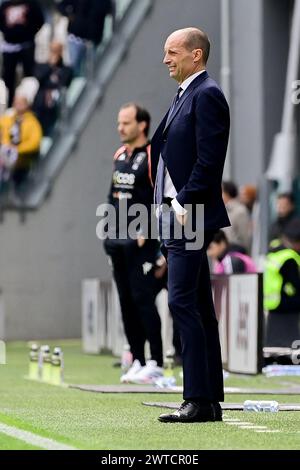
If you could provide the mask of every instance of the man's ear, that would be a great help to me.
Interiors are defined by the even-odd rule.
[[[194,63],[199,62],[201,62],[203,57],[203,50],[199,48],[200,49],[194,49]]]
[[[146,128],[146,123],[147,122],[143,121],[139,123],[139,127],[142,133],[143,132],[144,132]]]

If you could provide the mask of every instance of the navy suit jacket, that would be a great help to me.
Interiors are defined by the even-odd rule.
[[[204,204],[204,210],[205,230],[215,230],[230,225],[226,210],[222,198],[222,190],[221,186],[223,170],[226,154],[229,135],[230,120],[228,104],[220,88],[215,81],[211,79],[206,71],[193,80],[180,99],[170,121],[166,127],[168,112],[161,122],[152,139],[151,146],[151,158],[152,178],[155,182],[158,161],[161,154],[177,192],[176,198],[181,205],[190,204]]]

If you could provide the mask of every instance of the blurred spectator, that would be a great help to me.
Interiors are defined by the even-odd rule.
[[[70,59],[70,63],[75,75],[80,75],[82,65],[86,57],[87,49],[87,41],[91,42],[95,48],[101,43],[103,35],[106,14],[107,15],[112,13],[112,4],[111,0],[63,0],[61,1],[57,0],[57,7],[61,14],[68,17],[69,21],[68,32],[68,42]]]
[[[47,64],[39,64],[36,66],[35,75],[39,81],[40,87],[33,105],[33,109],[37,116],[43,128],[44,135],[51,135],[52,132],[59,113],[59,108],[61,101],[61,96],[63,88],[68,87],[72,79],[72,72],[71,68],[64,65],[62,57],[63,53],[63,45],[58,42],[51,42],[50,49],[49,59]]]
[[[38,156],[42,135],[42,130],[40,125],[34,114],[30,111],[30,107],[27,98],[17,92],[14,100],[13,109],[8,112],[0,118],[0,135],[1,153],[0,162],[2,181],[6,180],[10,177],[14,182],[17,188],[22,183],[28,174],[34,162]]]
[[[52,33],[53,29],[50,23],[45,23],[36,35],[35,40],[35,63],[47,63],[48,60],[50,43],[52,38]]]
[[[218,230],[208,248],[207,253],[213,262],[213,274],[218,274],[250,273],[254,273],[257,271],[254,263],[252,259],[244,253],[242,249],[238,246],[230,245],[224,231]]]
[[[281,245],[269,252],[267,256],[264,277],[264,307],[269,313],[267,321],[266,336],[266,346],[272,346],[291,347],[292,341],[300,338],[300,327],[299,329],[300,311],[300,219],[296,217],[286,224],[283,230]]]
[[[283,232],[288,223],[296,217],[295,208],[295,203],[294,198],[292,193],[281,193],[277,196],[276,211],[277,218],[273,223],[270,228],[269,235],[270,246],[275,247],[280,245]]]
[[[27,101],[31,107],[33,103],[39,88],[39,84],[38,80],[34,77],[26,77],[21,80],[21,81],[17,89],[18,96],[19,95],[21,95],[27,98]]]
[[[238,199],[238,190],[236,185],[233,182],[225,181],[222,184],[222,195],[228,214],[232,226],[225,228],[224,231],[230,243],[240,245],[248,252],[249,252],[251,241],[251,223],[250,216],[246,207]]]
[[[3,32],[4,40],[1,45],[1,50],[3,54],[3,78],[9,92],[8,105],[11,106],[14,97],[16,77],[16,69],[18,64],[22,64],[24,77],[33,75],[34,63],[35,41],[34,43],[35,36],[42,26],[44,22],[43,13],[38,3],[34,0],[7,0],[2,3],[0,7],[0,30]]]
[[[248,210],[251,215],[252,213],[253,207],[255,203],[257,196],[257,191],[255,186],[251,185],[245,185],[240,188],[239,195],[239,199],[242,204],[245,205]]]

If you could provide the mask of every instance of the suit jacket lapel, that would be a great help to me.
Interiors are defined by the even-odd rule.
[[[199,86],[208,76],[208,73],[205,71],[195,79],[185,91],[179,101],[175,109],[171,115],[169,117],[166,122],[165,126],[163,130],[163,133],[167,130],[173,120],[178,113],[184,103],[188,97],[193,91],[195,87]]]
[[[193,90],[193,88],[192,87],[189,91],[188,88],[184,93],[177,105],[175,109],[172,114],[168,118],[165,126],[163,132],[164,133],[177,114],[181,108],[185,101],[192,92]]]

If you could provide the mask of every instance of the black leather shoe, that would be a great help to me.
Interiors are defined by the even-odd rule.
[[[174,412],[170,414],[163,414],[159,416],[158,420],[162,422],[180,422],[184,423],[201,422],[218,421],[222,421],[222,411],[221,407],[219,403],[203,405],[190,401],[184,401],[182,405]]]

